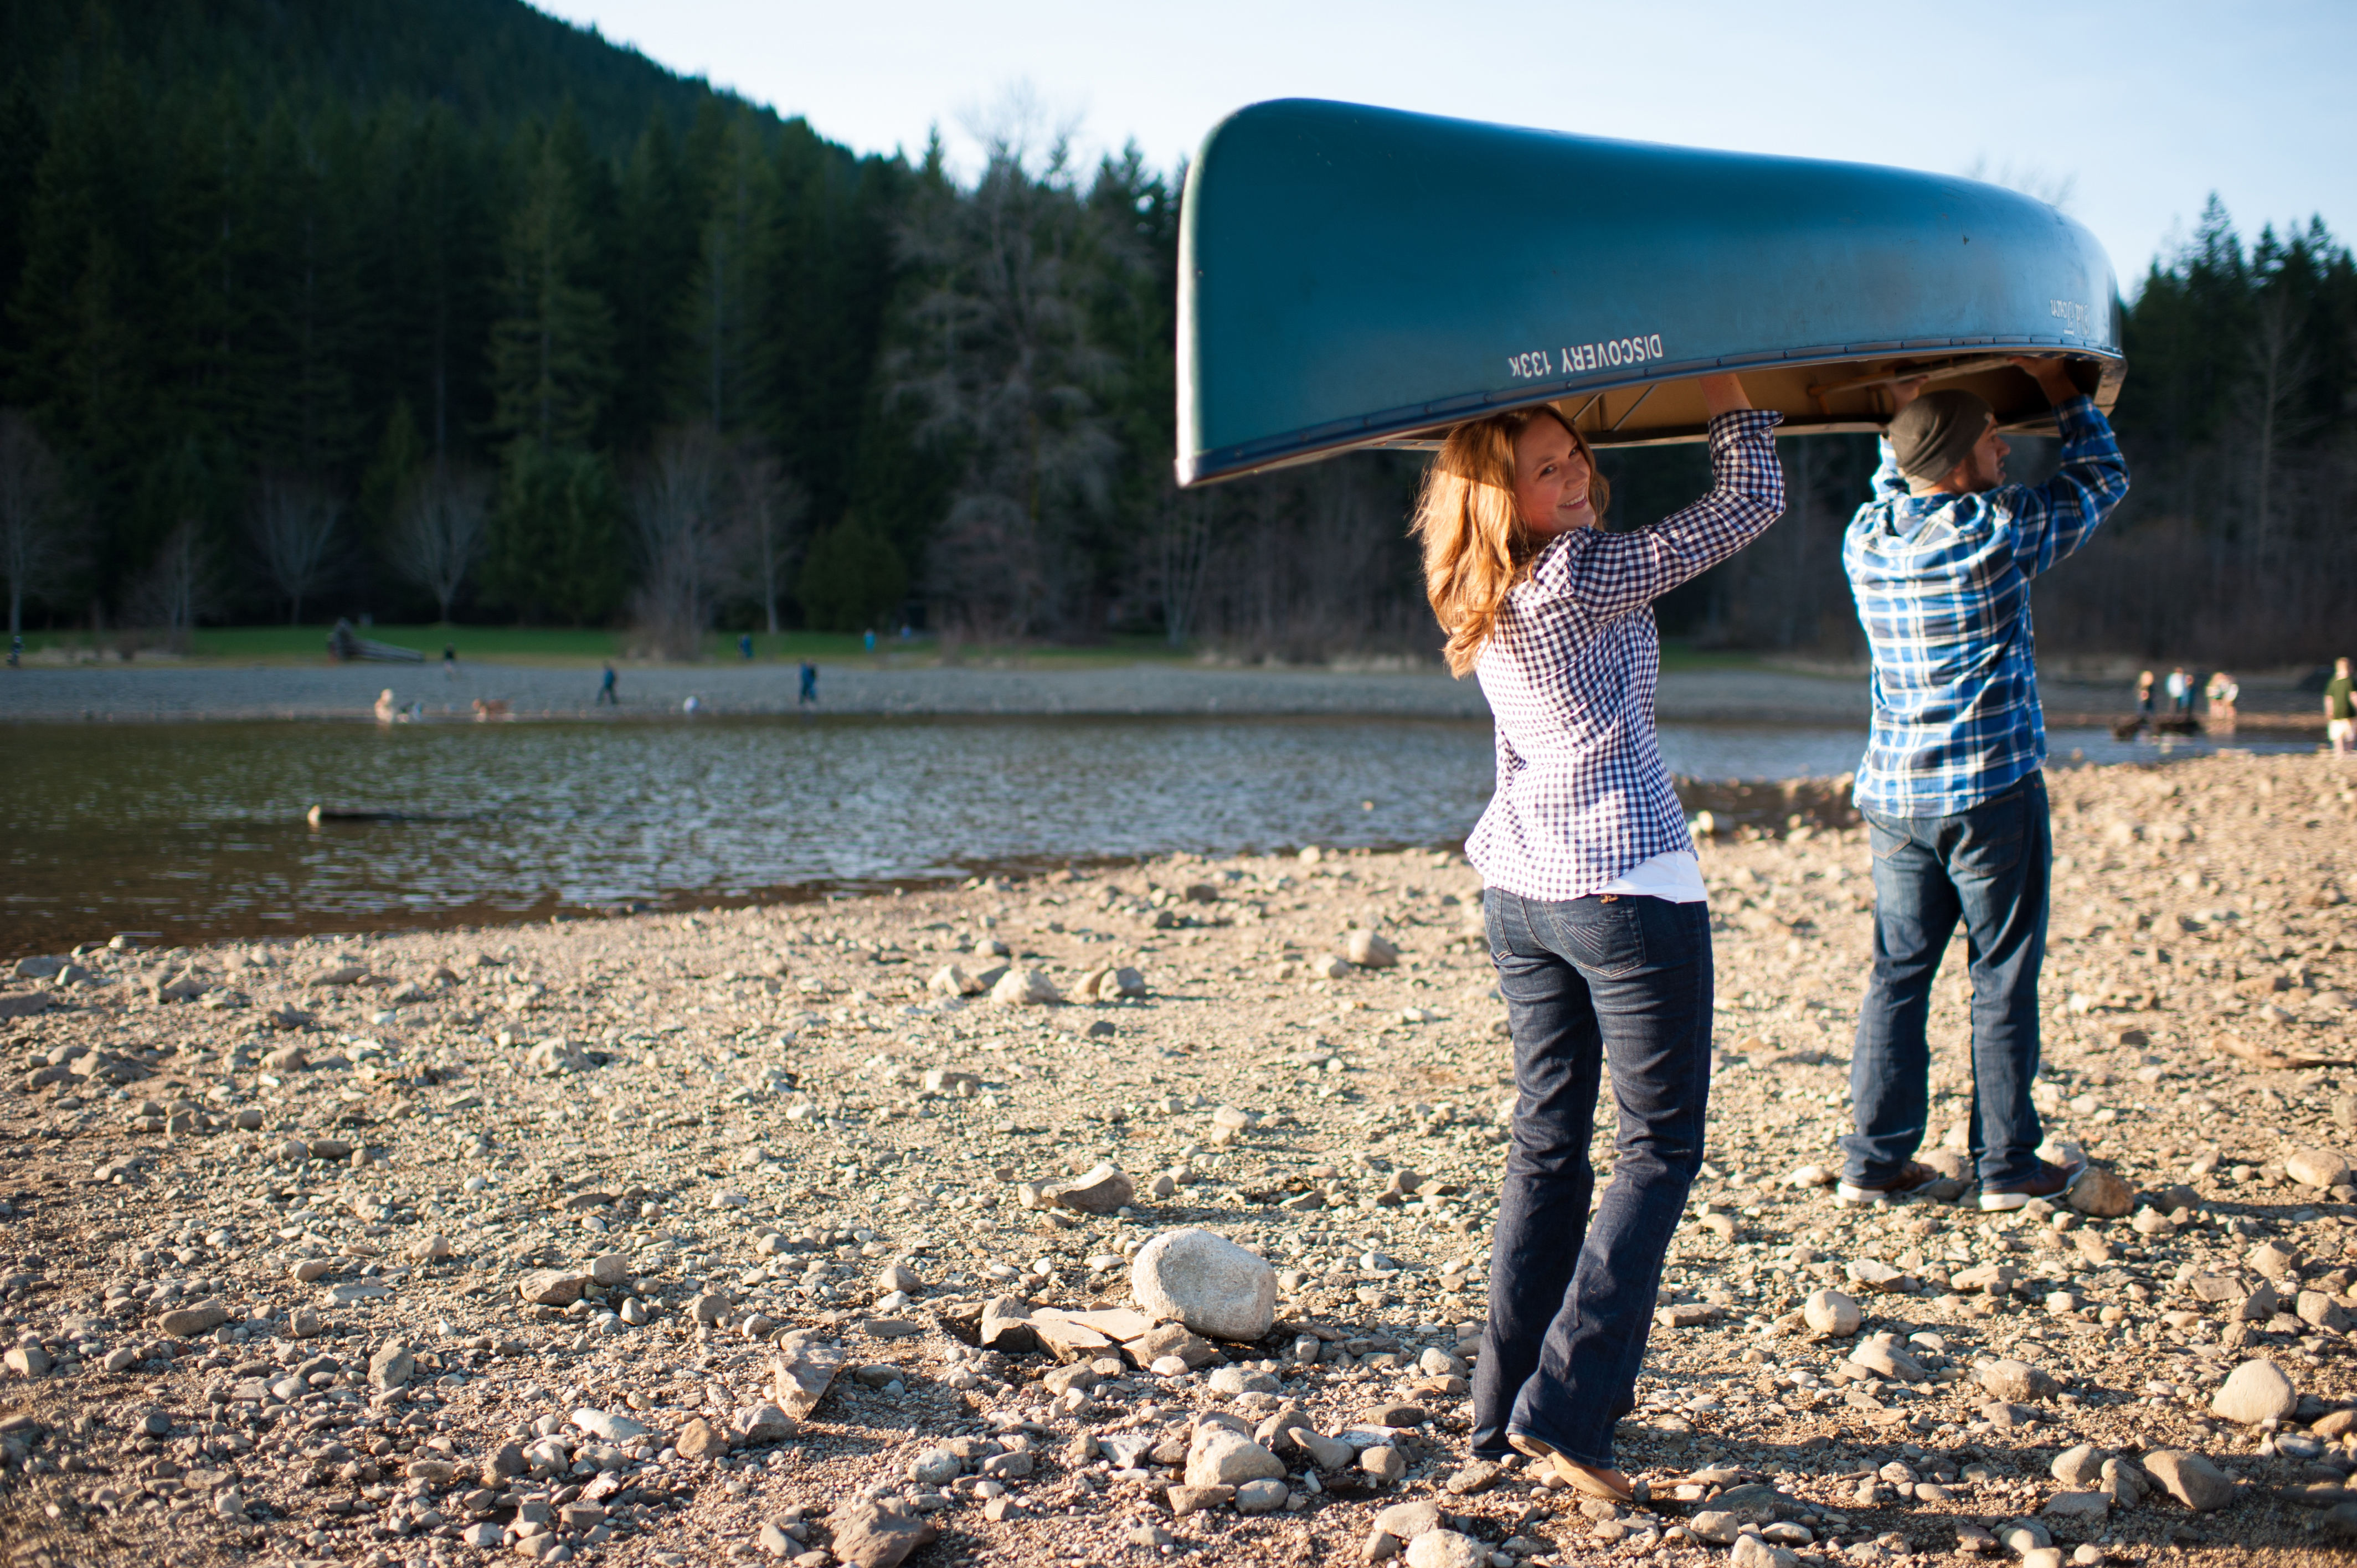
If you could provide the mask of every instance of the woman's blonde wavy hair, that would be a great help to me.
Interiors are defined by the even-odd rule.
[[[1462,675],[1473,667],[1491,637],[1508,593],[1527,575],[1547,539],[1526,525],[1515,500],[1515,442],[1536,418],[1553,419],[1568,433],[1591,472],[1589,494],[1593,517],[1603,518],[1610,490],[1584,436],[1553,405],[1542,404],[1461,424],[1451,429],[1424,479],[1411,532],[1421,540],[1428,599],[1448,639],[1444,652],[1452,674]]]

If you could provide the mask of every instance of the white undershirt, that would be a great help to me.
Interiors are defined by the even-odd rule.
[[[1700,875],[1697,856],[1691,851],[1672,851],[1653,855],[1633,866],[1619,877],[1595,890],[1599,894],[1652,897],[1676,903],[1706,903],[1706,891]]]

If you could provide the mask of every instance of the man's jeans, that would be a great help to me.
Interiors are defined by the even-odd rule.
[[[2045,942],[2052,856],[2047,793],[2040,775],[2033,775],[2006,793],[1953,815],[1904,819],[1868,811],[1876,903],[1873,968],[1857,1026],[1850,1078],[1856,1133],[1844,1140],[1844,1180],[1855,1186],[1887,1187],[1924,1142],[1928,1114],[1928,1017],[1932,988],[1944,950],[1960,918],[1964,926],[1972,983],[1971,1047],[1974,1088],[1970,1146],[1983,1185],[2000,1187],[2035,1176],[2041,1133],[2030,1090],[2040,1064],[2038,985]]]
[[[1474,1385],[1473,1452],[1491,1459],[1507,1454],[1507,1430],[1526,1432],[1581,1464],[1609,1466],[1614,1423],[1631,1410],[1667,1245],[1703,1157],[1714,979],[1706,906],[1641,897],[1594,896],[1565,903],[1533,900],[1491,889],[1485,898],[1489,940],[1512,1025],[1517,1097],[1495,1231],[1487,1321]],[[1588,1153],[1602,1069],[1609,1060],[1618,1119],[1613,1175],[1590,1220],[1595,1178]]]

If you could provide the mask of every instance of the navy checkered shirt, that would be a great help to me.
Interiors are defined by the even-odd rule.
[[[1886,439],[1870,500],[1856,513],[1845,538],[1844,565],[1872,652],[1872,726],[1853,796],[1858,808],[1891,816],[1925,817],[1956,814],[2002,793],[2043,766],[2048,753],[2034,659],[2029,581],[2080,548],[2127,492],[2127,472],[2109,424],[2083,395],[2056,409],[2064,446],[2058,473],[2042,486],[2006,485],[1981,493],[1910,496]]]
[[[1467,843],[1467,855],[1491,886],[1533,899],[1561,901],[1583,897],[1659,854],[1693,849],[1684,817],[1658,750],[1654,714],[1660,646],[1651,602],[1737,552],[1775,521],[1783,509],[1783,477],[1774,448],[1775,413],[1745,410],[1712,419],[1708,435],[1715,486],[1703,499],[1651,527],[1622,534],[1585,528],[1556,537],[1539,553],[1527,577],[1512,590],[1475,669],[1496,721],[1496,791]]]

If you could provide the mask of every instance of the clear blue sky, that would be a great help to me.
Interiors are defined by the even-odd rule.
[[[2064,207],[2098,233],[2131,294],[2148,260],[2190,231],[2209,193],[2222,196],[2245,236],[2319,213],[2344,239],[2357,224],[2357,3],[2298,0],[2270,5],[1988,0],[1977,5],[1873,4],[1511,4],[1472,0],[1306,5],[1281,0],[1192,0],[1186,5],[1069,0],[898,0],[865,5],[783,0],[548,0],[541,7],[772,107],[859,151],[919,150],[937,124],[963,168],[974,164],[972,132],[1027,90],[1047,123],[1073,123],[1085,153],[1136,143],[1156,166],[1170,168],[1232,108],[1267,97],[1316,96],[1592,134],[1754,151],[1880,162],[2071,191]]]

